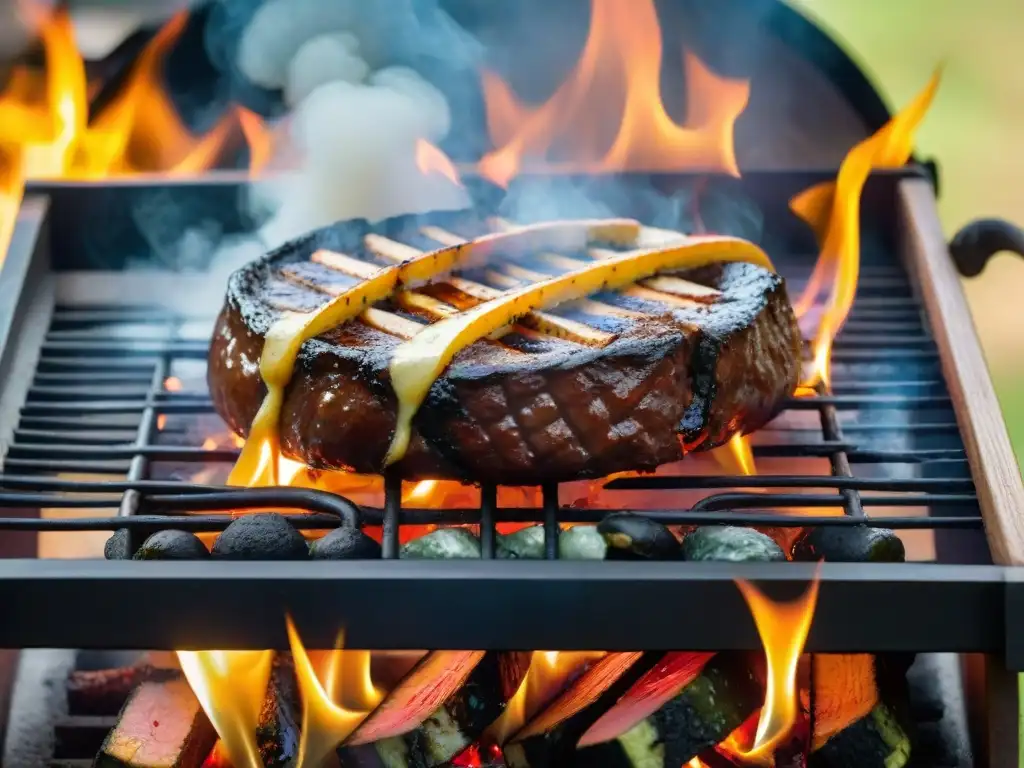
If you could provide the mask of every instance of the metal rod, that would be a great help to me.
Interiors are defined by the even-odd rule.
[[[402,479],[396,472],[389,472],[384,475],[384,486],[385,504],[382,519],[382,556],[387,559],[395,559],[399,557],[399,548],[400,540],[399,531],[402,508]]]
[[[559,555],[558,539],[560,535],[559,516],[559,506],[558,485],[549,483],[542,486],[542,501],[545,553],[545,558],[549,560],[558,559]]]
[[[480,507],[480,537],[482,557],[486,559],[493,559],[496,554],[496,535],[495,520],[497,509],[497,485],[486,483],[481,486],[480,493],[481,502]]]

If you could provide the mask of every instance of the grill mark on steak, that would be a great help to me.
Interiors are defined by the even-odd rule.
[[[413,440],[398,469],[408,478],[443,477],[521,484],[602,476],[621,470],[647,470],[682,457],[681,441],[707,448],[762,426],[796,387],[801,342],[781,278],[750,264],[727,264],[676,273],[684,279],[722,292],[713,303],[662,301],[618,293],[603,294],[549,311],[616,336],[606,347],[593,347],[528,332],[512,332],[499,341],[482,340],[461,351],[432,388],[416,419]],[[281,309],[315,308],[347,278],[310,258],[317,249],[330,249],[378,265],[361,243],[369,231],[398,239],[432,223],[451,231],[475,231],[480,223],[456,213],[426,216],[406,216],[371,227],[363,221],[334,225],[290,243],[233,274],[211,346],[208,378],[215,407],[235,431],[245,435],[265,392],[257,367],[264,335]],[[386,369],[399,338],[354,321],[304,344],[284,401],[280,428],[283,453],[314,467],[379,473],[395,424],[396,403]],[[433,285],[422,292],[445,301],[446,285]]]

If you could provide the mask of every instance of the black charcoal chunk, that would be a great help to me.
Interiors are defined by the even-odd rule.
[[[209,552],[199,538],[190,532],[179,530],[163,530],[155,533],[148,537],[134,555],[132,559],[141,560],[190,560],[205,559],[209,557]]]
[[[280,515],[275,513],[258,513],[241,517],[231,523],[217,538],[211,551],[213,557],[221,559],[246,560],[300,560],[309,558],[309,550],[303,536]]]

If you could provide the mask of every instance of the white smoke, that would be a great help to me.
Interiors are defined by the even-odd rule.
[[[451,122],[450,108],[443,94],[411,68],[384,65],[384,26],[367,24],[353,0],[268,0],[255,14],[243,33],[237,61],[242,74],[261,87],[281,89],[291,112],[278,127],[277,165],[287,167],[253,189],[252,204],[273,212],[258,234],[262,245],[268,249],[309,230],[341,220],[363,218],[374,221],[402,214],[467,207],[466,192],[438,173],[424,174],[417,165],[416,148],[421,139],[437,145],[448,132]],[[233,266],[252,249],[250,243],[232,243],[218,254],[217,267],[226,262]]]

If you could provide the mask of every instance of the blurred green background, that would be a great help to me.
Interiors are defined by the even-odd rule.
[[[942,180],[940,211],[948,235],[974,217],[997,216],[1024,224],[1024,65],[1019,54],[1024,28],[1024,3],[1017,0],[790,0],[791,4],[830,32],[872,77],[892,108],[902,106],[922,87],[938,63],[946,63],[942,87],[920,131],[918,145],[921,156],[938,158]],[[1015,326],[1024,316],[1024,260],[1002,254],[992,261],[982,276],[963,282],[1019,459],[1024,457],[1024,336]]]

